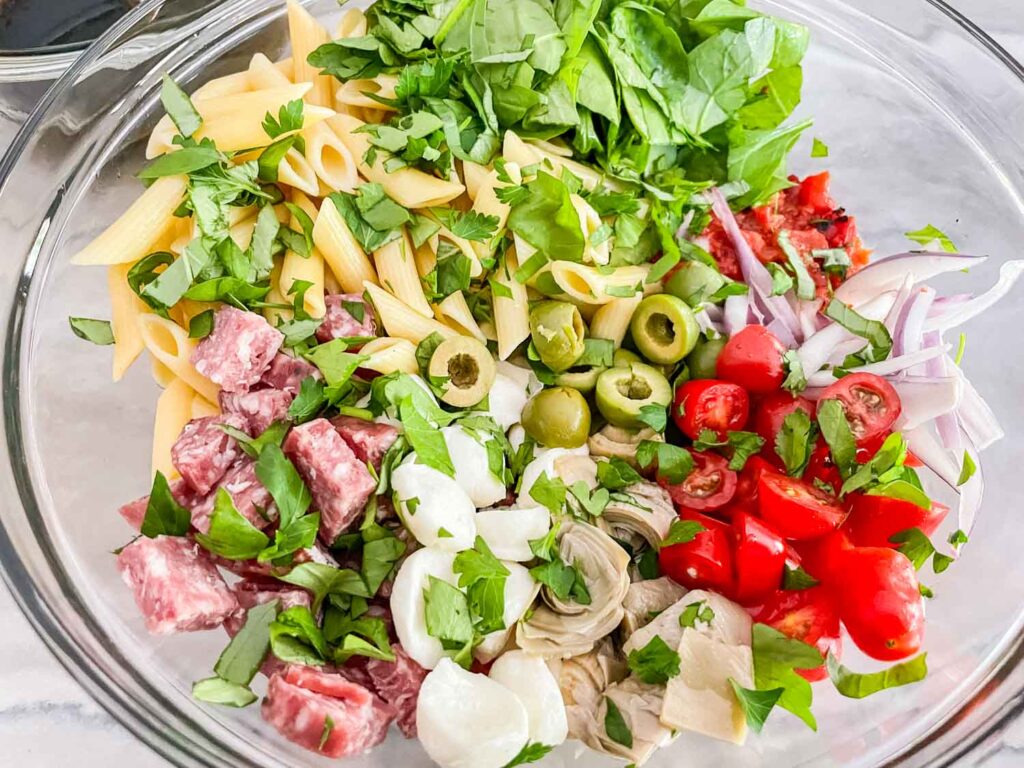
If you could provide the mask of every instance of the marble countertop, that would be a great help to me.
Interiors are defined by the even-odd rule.
[[[91,699],[58,663],[35,634],[4,586],[0,584],[0,658],[18,662],[4,665],[0,673],[0,747],[3,753],[2,764],[37,768],[72,764],[88,768],[94,766],[123,765],[135,768],[158,768],[169,764],[136,739]],[[1024,61],[1024,17],[1019,0],[995,0],[982,4],[967,0],[947,0],[995,36],[1017,57]],[[971,764],[988,768],[1013,768],[1024,765],[1024,721],[1023,717],[988,744]],[[0,136],[0,145],[6,144],[4,137]]]

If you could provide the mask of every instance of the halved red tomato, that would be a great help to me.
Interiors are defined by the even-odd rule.
[[[906,556],[896,550],[883,547],[857,547],[845,551],[838,557],[833,594],[842,621],[854,642],[865,654],[882,661],[895,661],[907,658],[919,650],[923,640],[925,618],[923,602],[914,566]]]
[[[842,528],[822,537],[810,540],[791,542],[800,557],[800,566],[808,573],[816,579],[826,585],[833,583],[839,556],[843,551],[853,548],[853,544]]]
[[[854,499],[851,512],[842,528],[857,547],[898,547],[891,540],[892,535],[917,527],[928,536],[932,536],[949,512],[948,506],[933,502],[930,511],[908,501],[878,495],[858,494]]]
[[[846,517],[846,512],[835,498],[800,480],[772,472],[763,472],[759,478],[758,491],[758,502],[760,514],[783,537],[796,540],[811,539],[824,535],[838,528]]]
[[[728,461],[716,453],[708,451],[703,452],[691,451],[694,461],[694,471],[680,484],[671,484],[659,476],[658,481],[668,492],[673,501],[678,507],[701,511],[715,510],[723,507],[731,501],[735,493],[737,484],[737,473],[728,468]]]
[[[772,392],[780,388],[785,378],[785,371],[782,358],[786,348],[766,327],[759,325],[748,325],[729,338],[717,360],[717,374],[719,378],[740,385],[750,393],[761,394]]]
[[[752,425],[753,431],[765,439],[764,454],[770,461],[779,460],[774,449],[776,438],[787,416],[798,410],[802,410],[813,419],[815,412],[815,406],[814,402],[803,397],[795,397],[786,391],[779,391],[765,396],[760,401],[755,410]]]
[[[764,603],[753,610],[753,621],[770,626],[790,637],[814,646],[825,658],[830,651],[838,658],[842,652],[839,617],[828,591],[822,587],[814,587],[809,589],[792,591],[779,590],[771,595]],[[797,670],[802,676],[812,682],[823,679],[828,675],[823,665],[811,670]]]
[[[734,546],[732,529],[726,524],[702,514],[688,511],[680,515],[681,519],[697,521],[705,528],[690,542],[662,547],[659,553],[659,565],[662,573],[681,585],[690,589],[703,588],[714,590],[726,595],[733,594],[735,581],[733,570]]]
[[[860,446],[878,448],[874,444],[885,437],[901,413],[901,404],[897,392],[885,379],[870,373],[858,373],[845,376],[824,391],[819,402],[832,399],[838,400],[842,405],[854,436]]]
[[[750,457],[739,474],[735,498],[738,503],[756,510],[758,494],[758,485],[761,474],[765,472],[777,472],[776,468],[760,456]]]
[[[689,381],[679,386],[675,393],[672,415],[680,430],[693,440],[697,440],[704,429],[713,431],[722,440],[728,431],[742,430],[746,425],[749,415],[749,397],[744,389],[733,383],[711,379]]]
[[[754,604],[781,587],[784,568],[787,558],[786,542],[764,522],[740,510],[733,516],[732,523],[736,536],[735,568],[736,572],[736,600],[745,605]]]

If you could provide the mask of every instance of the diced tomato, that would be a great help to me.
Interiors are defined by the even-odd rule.
[[[739,475],[735,497],[737,502],[756,509],[758,496],[758,485],[761,474],[765,472],[776,472],[775,467],[763,458],[759,456],[752,456],[747,462]]]
[[[853,544],[862,547],[898,547],[891,540],[892,536],[912,528],[919,528],[926,536],[931,536],[949,513],[948,507],[934,502],[928,511],[906,500],[867,494],[858,494],[853,501],[851,512],[843,527]]]
[[[749,392],[757,394],[765,394],[779,389],[785,378],[785,373],[782,357],[786,350],[780,341],[766,328],[760,325],[749,325],[730,337],[717,360],[717,374],[719,378],[740,385]]]
[[[785,538],[800,540],[822,536],[838,528],[846,516],[846,512],[835,498],[798,479],[772,472],[763,472],[759,478],[758,501],[760,516]]]
[[[822,537],[810,540],[792,542],[794,548],[799,554],[801,567],[817,580],[827,585],[833,583],[839,556],[845,550],[852,549],[853,545],[841,527],[840,529]]]
[[[859,373],[845,376],[824,391],[819,402],[831,399],[839,400],[842,405],[854,436],[860,446],[869,448],[886,435],[901,414],[901,404],[897,392],[885,379],[870,373]]]
[[[737,512],[731,521],[736,534],[735,568],[736,572],[736,600],[745,605],[753,604],[780,588],[787,556],[787,547],[783,539],[761,520],[744,512]]]
[[[767,395],[761,399],[755,410],[752,425],[753,430],[765,440],[765,454],[771,460],[781,461],[777,456],[774,449],[776,438],[783,425],[786,417],[797,410],[802,410],[812,418],[815,414],[815,406],[814,402],[803,397],[796,397],[786,391],[779,391]]]
[[[820,214],[827,214],[834,210],[836,206],[830,195],[829,189],[830,185],[830,175],[828,171],[813,176],[809,176],[800,182],[798,189],[798,201],[800,205],[808,207]]]
[[[735,585],[733,568],[734,546],[732,529],[726,524],[705,515],[694,512],[684,512],[679,516],[685,520],[693,520],[704,526],[705,530],[700,532],[690,542],[662,547],[659,553],[659,564],[661,572],[679,584],[690,589],[705,588],[727,595],[733,594]]]
[[[746,425],[749,415],[749,397],[744,389],[730,382],[709,379],[685,382],[676,389],[672,412],[674,420],[682,432],[693,440],[699,439],[701,432],[706,429],[713,431],[722,440],[728,431],[742,430]]]
[[[824,587],[814,587],[809,589],[792,591],[779,590],[772,594],[764,603],[753,610],[753,621],[770,626],[790,637],[815,646],[824,659],[829,652],[840,659],[842,651],[839,616],[828,592]],[[813,682],[824,679],[828,673],[823,665],[813,670],[797,670],[800,675]]]
[[[839,555],[832,592],[842,621],[854,642],[866,654],[880,661],[895,661],[907,658],[919,650],[923,640],[925,618],[923,602],[914,566],[906,556],[895,550],[883,547],[865,547],[846,550]]]
[[[737,485],[737,473],[728,468],[728,463],[721,455],[708,451],[703,452],[691,451],[694,461],[694,469],[682,483],[674,484],[668,482],[659,476],[658,481],[668,492],[673,501],[678,507],[701,511],[713,510],[723,507],[731,501],[735,493]]]

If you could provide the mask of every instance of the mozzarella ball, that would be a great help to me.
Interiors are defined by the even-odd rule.
[[[475,516],[476,508],[470,498],[454,479],[437,470],[422,464],[415,463],[415,452],[392,472],[391,484],[398,503],[398,511],[405,526],[423,546],[434,546],[447,551],[456,552],[472,548],[476,537]]]
[[[560,476],[557,465],[558,460],[570,456],[589,456],[589,450],[585,444],[579,448],[568,449],[562,448],[543,449],[539,447],[535,448],[534,458],[525,468],[522,475],[519,497],[525,505],[531,505],[535,503],[530,494],[533,485],[540,476],[544,473],[550,480]]]
[[[529,741],[552,746],[560,745],[568,737],[568,726],[565,708],[558,682],[543,659],[519,649],[504,654],[495,661],[489,673],[490,678],[510,689],[519,697],[526,709],[528,717]]]
[[[459,578],[452,571],[455,554],[430,547],[418,550],[405,559],[398,571],[391,591],[390,604],[395,631],[402,646],[412,659],[426,669],[432,669],[446,654],[440,641],[426,632],[424,590],[428,587],[431,576],[456,586]]]
[[[551,523],[549,511],[543,505],[519,508],[500,508],[483,510],[477,513],[476,520],[477,534],[482,537],[495,556],[502,560],[521,562],[529,561],[534,557],[529,544],[531,540],[543,538],[549,531]]]
[[[516,624],[533,604],[541,586],[530,574],[528,569],[518,563],[504,562],[502,563],[510,571],[505,583],[503,620],[506,628],[485,635],[480,643],[474,650],[474,656],[484,664],[497,657],[505,648]]]
[[[490,468],[487,447],[460,426],[454,425],[440,430],[443,437],[456,472],[455,481],[469,497],[477,508],[487,507],[504,499],[507,493],[503,478],[496,477]],[[479,433],[482,440],[489,441],[495,438],[484,433]]]

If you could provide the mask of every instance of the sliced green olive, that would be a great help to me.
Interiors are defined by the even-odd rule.
[[[700,329],[692,310],[681,298],[667,294],[660,294],[645,298],[636,309],[631,322],[631,331],[634,342],[642,355],[652,362],[659,364],[675,364],[691,352],[700,334]]]
[[[489,392],[496,376],[496,365],[490,352],[482,343],[473,338],[462,336],[444,340],[435,350],[429,362],[428,372],[431,377],[446,379],[441,400],[456,407],[465,408],[479,403]]]
[[[727,341],[723,336],[715,339],[700,339],[693,350],[686,358],[686,362],[691,379],[717,379],[717,360]]]
[[[584,445],[589,435],[591,423],[591,415],[589,407],[583,395],[575,389],[567,387],[556,387],[543,390],[527,402],[522,414],[522,425],[527,433],[542,445],[549,447],[574,448]]]
[[[613,367],[625,367],[632,363],[642,363],[643,360],[638,354],[626,349],[622,348],[615,350],[613,358]]]
[[[589,367],[573,368],[555,376],[555,385],[573,388],[585,394],[592,392],[596,386],[597,379],[606,368],[602,366],[587,366]]]
[[[585,327],[579,309],[571,303],[558,301],[541,301],[530,311],[530,325],[533,344],[541,361],[556,374],[568,370],[584,352]]]
[[[598,408],[607,421],[616,426],[634,429],[642,428],[646,424],[638,417],[645,406],[654,405],[667,407],[672,399],[672,388],[665,376],[651,366],[641,363],[632,363],[625,367],[608,369],[599,376],[596,388],[596,401]]]
[[[697,307],[708,300],[712,295],[725,285],[728,280],[719,272],[712,267],[700,262],[684,262],[665,284],[665,292],[683,300],[692,307]]]

